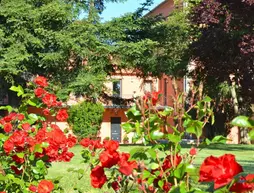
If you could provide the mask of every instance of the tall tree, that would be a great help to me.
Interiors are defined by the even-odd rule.
[[[190,15],[190,18],[194,28],[199,30],[200,35],[191,47],[193,59],[196,64],[194,75],[197,80],[202,80],[208,89],[207,91],[217,96],[227,89],[235,110],[235,113],[246,112],[246,103],[249,108],[249,103],[254,101],[254,30],[254,0],[236,0],[232,1],[226,0],[204,0],[194,6]],[[228,102],[223,104],[228,104]]]

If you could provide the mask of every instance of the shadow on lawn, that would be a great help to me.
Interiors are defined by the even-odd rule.
[[[239,144],[235,145],[227,144],[213,144],[205,148],[208,149],[215,149],[219,150],[232,151],[252,151],[253,154],[254,150],[254,145],[247,145]]]

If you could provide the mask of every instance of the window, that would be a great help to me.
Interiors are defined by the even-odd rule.
[[[113,104],[115,105],[119,105],[120,102],[119,99],[121,96],[121,88],[122,90],[121,85],[121,80],[115,80],[113,83],[113,98],[114,96],[113,100]]]
[[[117,80],[113,82],[113,96],[120,97],[121,97],[121,80]]]
[[[151,92],[152,92],[153,88],[152,90],[152,81],[145,81],[144,84],[144,93]]]

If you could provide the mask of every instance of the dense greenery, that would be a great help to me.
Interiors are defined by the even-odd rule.
[[[76,135],[80,138],[87,137],[96,137],[100,128],[102,121],[104,109],[102,105],[98,103],[93,103],[85,101],[81,103],[76,105],[71,106],[68,111],[69,116],[68,121],[75,135]]]
[[[223,104],[232,104],[234,107],[234,113],[246,113],[246,107],[250,107],[249,103],[254,101],[254,93],[253,89],[254,65],[253,66],[254,56],[253,42],[254,38],[253,34],[254,14],[254,4],[253,0],[244,1],[240,0],[230,1],[222,1],[204,0],[195,5],[189,15],[193,28],[198,29],[200,36],[192,44],[190,48],[192,57],[196,64],[196,68],[193,75],[197,81],[203,81],[205,85],[205,91],[209,93],[210,96],[215,97],[221,102],[221,106],[225,106]]]

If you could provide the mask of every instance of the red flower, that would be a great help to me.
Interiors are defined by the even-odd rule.
[[[195,156],[197,153],[197,149],[193,147],[192,147],[189,152],[189,153],[191,156]]]
[[[43,109],[43,114],[46,116],[50,114],[50,109],[46,108],[47,109]]]
[[[26,117],[22,114],[17,114],[16,116],[19,121],[21,121]]]
[[[230,188],[230,191],[233,192],[242,193],[249,192],[253,190],[254,190],[254,186],[245,182],[236,182],[238,183],[234,183]]]
[[[12,131],[12,124],[10,123],[6,123],[4,126],[4,130],[7,134],[8,133]]]
[[[14,113],[11,113],[3,118],[3,119],[5,122],[9,122],[15,119],[17,114],[18,113],[12,112]]]
[[[173,156],[175,155],[172,155],[172,160],[171,159],[171,155],[168,155],[164,161],[162,167],[165,172],[167,170],[173,167],[172,166],[171,160],[173,163],[173,165],[176,167],[179,165],[182,160],[182,157],[177,154],[178,155]]]
[[[34,80],[34,83],[38,85],[43,87],[47,87],[48,86],[47,79],[45,77],[41,76],[37,76]]]
[[[118,149],[119,145],[119,142],[118,141],[110,140],[104,140],[103,142],[104,148],[110,152],[114,152]]]
[[[11,168],[15,173],[15,174],[19,175],[22,174],[23,170],[22,169],[18,169],[16,166],[12,165]]]
[[[128,176],[131,174],[132,174],[133,170],[137,168],[137,164],[136,161],[128,161],[128,160],[130,156],[130,154],[126,153],[122,153],[121,158],[120,156],[120,161],[118,162],[119,168],[119,172],[120,172],[125,175]]]
[[[57,104],[56,98],[57,100],[57,98],[54,94],[46,93],[42,99],[42,102],[49,107],[54,106],[58,105]]]
[[[19,164],[20,164],[24,163],[24,159],[17,156],[17,155],[13,155],[15,156],[12,156],[13,161],[14,161]]]
[[[30,185],[29,188],[30,191],[33,192],[37,192],[37,187],[34,185]]]
[[[165,182],[163,186],[164,187],[162,187],[165,192],[169,192],[170,188],[171,190],[172,184],[168,182]]]
[[[120,189],[120,187],[117,181],[113,181],[115,182],[112,182],[111,187],[112,185],[112,188],[116,191]]]
[[[54,189],[54,185],[51,181],[47,180],[41,180],[38,186],[38,193],[49,193]]]
[[[214,181],[214,189],[217,189],[231,182],[235,175],[239,174],[239,173],[243,172],[242,166],[237,163],[235,159],[235,156],[231,154],[225,154],[225,155],[218,157],[210,156],[205,159],[200,168],[200,176],[199,181],[202,182],[210,182]]]
[[[102,165],[102,167],[111,168],[112,166],[117,164],[119,160],[119,156],[118,152],[114,151],[116,152],[103,151],[100,155],[99,158]]]
[[[23,122],[22,127],[25,131],[28,131],[30,128],[30,124],[28,123],[24,123]]]
[[[96,167],[92,169],[90,176],[91,180],[91,185],[95,188],[101,188],[107,180],[107,178],[104,172],[104,169],[100,166],[96,166]]]
[[[35,96],[39,98],[43,97],[43,96],[46,92],[43,88],[39,87],[35,89],[34,92]]]
[[[69,148],[73,147],[75,144],[76,146],[77,140],[78,139],[74,136],[70,134],[68,136],[67,143]]]
[[[91,144],[91,140],[89,138],[85,138],[81,140],[80,143],[83,147],[87,147]]]
[[[157,92],[152,92],[151,96],[152,94],[152,104],[155,106],[159,98],[159,96],[161,92],[159,91]]]
[[[6,140],[4,143],[3,147],[5,152],[8,154],[14,149],[14,145],[13,142],[9,141],[11,140]]]
[[[68,117],[68,114],[66,110],[64,109],[60,109],[57,114],[56,117],[57,120],[60,121],[66,121]]]

